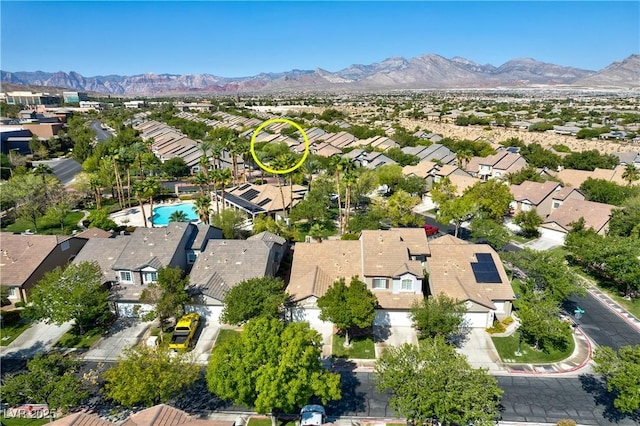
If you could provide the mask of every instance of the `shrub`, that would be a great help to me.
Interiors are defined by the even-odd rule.
[[[344,240],[357,240],[359,239],[359,235],[355,233],[346,233],[342,235],[341,239]]]
[[[502,333],[506,331],[506,329],[503,324],[497,321],[495,321],[492,327],[486,329],[487,332],[491,334],[498,333]]]
[[[502,324],[507,325],[511,324],[514,321],[512,317],[509,317],[505,318],[502,322]]]
[[[576,426],[577,424],[574,420],[568,419],[560,419],[556,424],[556,426]]]
[[[26,306],[26,303],[22,301],[19,301],[14,304],[14,306],[17,308],[22,308]]]
[[[13,325],[19,323],[21,319],[21,312],[18,310],[2,310],[0,313],[2,317],[2,324],[6,326]]]

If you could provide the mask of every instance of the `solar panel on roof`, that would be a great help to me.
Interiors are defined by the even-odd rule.
[[[241,186],[237,189],[240,191],[243,191],[252,186],[250,185],[252,184],[245,184]]]
[[[268,198],[266,198],[263,200],[256,204],[259,206],[262,207],[268,203],[272,201],[272,199]]]
[[[249,190],[241,194],[240,197],[246,200],[248,200],[250,201],[254,199],[259,195],[259,191],[258,191],[254,189],[249,189]]]
[[[474,274],[475,278],[478,283],[501,283],[502,281],[492,256],[488,253],[476,253],[477,262],[471,264],[472,270]]]

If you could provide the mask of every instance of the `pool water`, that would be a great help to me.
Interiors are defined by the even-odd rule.
[[[168,225],[171,214],[176,211],[181,211],[185,213],[189,222],[200,219],[193,208],[194,204],[190,203],[182,203],[180,204],[170,205],[154,207],[153,212],[154,210],[153,221],[154,225]]]

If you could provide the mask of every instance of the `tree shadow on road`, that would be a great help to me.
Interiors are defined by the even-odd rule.
[[[609,392],[604,380],[591,374],[584,374],[579,376],[582,387],[586,392],[593,395],[596,405],[601,405],[604,409],[603,416],[609,421],[617,423],[623,420],[628,419],[640,424],[640,411],[638,410],[631,414],[623,413],[614,406],[615,394],[614,392]]]
[[[356,364],[350,360],[335,360],[339,365],[334,364],[334,368],[341,376],[341,392],[342,398],[338,401],[331,401],[326,406],[327,414],[331,417],[335,417],[349,415],[366,412],[365,402],[366,398],[366,393],[359,389],[361,383],[355,373]]]

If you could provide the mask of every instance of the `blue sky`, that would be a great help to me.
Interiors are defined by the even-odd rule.
[[[87,76],[115,74],[130,75],[150,72],[179,74],[206,73],[228,77],[246,76],[266,72],[322,68],[334,72],[355,63],[367,64],[395,56],[411,57],[433,53],[449,58],[460,56],[482,64],[488,63],[498,66],[511,59],[529,57],[545,62],[594,70],[599,70],[634,53],[640,53],[640,1],[566,2],[479,2],[442,1],[436,2],[225,2],[205,1],[195,2],[123,1],[101,2],[16,2],[1,0],[0,69],[7,71],[75,71]]]

